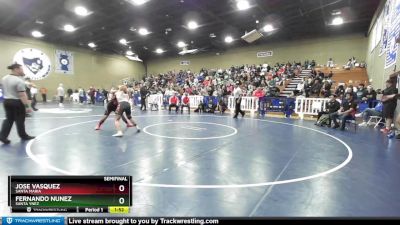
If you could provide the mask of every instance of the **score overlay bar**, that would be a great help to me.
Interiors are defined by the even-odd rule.
[[[54,212],[50,209],[68,209],[69,212],[75,207],[79,213],[79,208],[86,208],[95,207],[99,208],[118,207],[128,207],[132,205],[131,176],[39,176],[9,176],[8,185],[9,192],[8,201],[9,207],[16,212],[20,212],[26,210],[25,212],[37,211],[35,208],[45,212],[47,207],[49,212]]]

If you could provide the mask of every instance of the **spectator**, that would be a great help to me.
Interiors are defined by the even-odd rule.
[[[330,117],[333,121],[335,125],[333,128],[335,129],[340,127],[340,129],[340,130],[344,131],[345,127],[346,121],[354,119],[355,114],[357,109],[357,106],[353,99],[353,95],[350,93],[346,93],[345,95],[345,99],[342,103],[340,109],[336,112],[330,114]],[[339,126],[337,120],[339,117],[341,121],[341,126]]]
[[[43,103],[47,103],[47,89],[45,87],[41,87],[40,92],[42,96],[42,99]]]
[[[318,113],[317,122],[314,124],[317,125],[323,126],[323,123],[320,122],[320,118],[324,115],[328,115],[327,116],[328,121],[326,126],[331,127],[331,119],[329,115],[334,113],[338,111],[340,108],[340,103],[336,100],[337,96],[334,94],[332,94],[328,97],[330,97],[330,101],[326,103],[325,109],[327,110],[323,111],[322,111]]]
[[[264,101],[265,94],[264,89],[263,91],[262,87],[258,87],[257,90],[256,89],[253,93],[253,96],[258,98],[259,106],[258,105],[259,109],[259,113],[260,111],[263,116],[265,113],[264,108],[265,110],[265,99]]]
[[[322,88],[322,93],[325,98],[327,98],[331,96],[331,83],[327,81],[325,81]]]
[[[205,107],[203,101],[200,101],[199,106],[198,104],[198,108],[193,112],[197,112],[201,113],[205,111]]]
[[[177,96],[177,95],[176,91],[173,96],[170,98],[169,103],[169,112],[171,112],[171,108],[174,107],[175,107],[176,112],[178,112],[179,108],[179,100]]]
[[[38,91],[36,87],[37,86],[33,84],[31,87],[31,90],[30,90],[32,97],[32,101],[31,106],[34,111],[35,111],[39,110],[36,108],[37,100],[37,95]]]
[[[333,58],[329,58],[328,62],[327,63],[327,67],[331,68],[334,67],[334,63],[332,59]]]
[[[80,104],[83,104],[85,96],[85,91],[80,87],[78,91],[79,95],[79,100]]]
[[[343,66],[344,69],[349,70],[352,68],[352,59],[349,59],[347,63]]]
[[[209,98],[208,104],[206,108],[206,112],[209,113],[214,113],[217,107],[216,103],[215,105],[214,102],[210,99]]]
[[[322,85],[319,80],[315,80],[315,81],[311,88],[311,94],[314,95],[319,96],[319,95],[321,91]]]
[[[331,70],[329,74],[328,73],[328,78],[332,78],[333,76],[333,72]]]
[[[393,121],[394,115],[395,110],[397,106],[397,100],[395,97],[398,93],[398,89],[396,88],[394,84],[391,80],[387,80],[386,83],[386,88],[383,92],[382,100],[383,104],[383,117],[385,118],[386,124],[385,128],[381,129],[381,132],[385,133],[389,133],[391,130],[391,126]]]
[[[377,94],[376,92],[370,84],[369,86],[367,86],[366,96],[363,98],[363,102],[364,101],[368,102],[369,106],[369,108],[373,108],[375,106],[374,102],[376,101]]]
[[[297,84],[296,89],[294,92],[294,94],[295,96],[300,95],[302,95],[304,93],[305,83],[303,79],[301,82]]]
[[[358,126],[365,126],[369,125],[367,123],[370,117],[373,116],[377,116],[382,117],[382,114],[383,106],[382,102],[380,102],[374,107],[376,108],[368,108],[361,113],[355,115],[355,117],[361,117],[363,118],[363,122]]]
[[[313,69],[316,65],[316,64],[315,60],[312,60],[311,62],[311,66]]]
[[[357,102],[361,102],[365,97],[366,99],[367,91],[365,88],[365,85],[361,83],[361,84],[358,85],[358,88],[356,94],[357,100],[356,98]]]
[[[227,108],[227,105],[222,97],[221,99],[220,97],[219,102],[219,110],[221,114],[224,114]]]
[[[351,59],[351,68],[355,68],[355,65],[357,62],[356,58],[353,56]]]
[[[59,107],[64,107],[63,103],[64,101],[65,92],[64,91],[63,84],[60,83],[58,88],[57,89],[57,95],[59,99]]]
[[[108,91],[107,90],[103,88],[102,90],[102,94],[104,97],[107,104],[109,100],[108,97]]]
[[[149,92],[146,85],[144,84],[143,84],[140,90],[141,100],[141,109],[142,111],[146,111],[146,99],[149,94]],[[170,107],[169,110],[171,109]]]
[[[34,112],[38,110],[36,107],[37,100],[36,98],[37,94],[37,90],[36,85],[29,79],[31,78],[26,78],[25,80],[26,88],[26,92],[28,99],[29,101],[30,99],[30,104]]]
[[[90,103],[93,105],[95,105],[95,93],[96,91],[94,87],[90,87],[89,89],[89,93],[88,94],[90,98]]]
[[[189,115],[190,113],[190,100],[188,96],[188,93],[185,93],[183,98],[182,98],[181,113],[182,115],[183,111],[183,109],[185,106],[188,110]]]
[[[67,89],[68,99],[70,99],[72,94],[73,94],[73,90],[70,88]]]

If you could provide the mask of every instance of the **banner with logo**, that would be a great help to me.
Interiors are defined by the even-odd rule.
[[[381,14],[381,19],[382,23],[381,24],[383,29],[382,34],[379,56],[382,56],[386,51],[388,47],[388,43],[390,24],[390,12],[391,0],[387,0],[383,11]]]
[[[273,55],[273,51],[266,51],[264,52],[257,52],[257,58],[270,57],[274,56]]]
[[[181,60],[180,65],[184,66],[183,65],[187,66],[185,65],[190,65],[190,61],[182,61]]]
[[[390,27],[388,37],[388,46],[386,52],[385,65],[385,69],[389,68],[395,64],[397,60],[397,56],[398,44],[396,41],[400,36],[400,0],[393,0],[391,1],[390,12],[391,12],[390,19]]]
[[[73,53],[69,51],[60,50],[56,50],[55,57],[55,72],[58,73],[68,74],[70,75],[74,74],[74,60]]]
[[[49,225],[64,225],[65,223],[65,218],[63,217],[2,217],[2,225],[44,225],[42,224]]]
[[[51,62],[48,56],[40,50],[31,48],[27,48],[25,49],[20,50],[14,55],[13,62],[17,63],[22,65],[24,70],[25,75],[32,80],[41,80],[46,78],[49,74],[51,70]]]

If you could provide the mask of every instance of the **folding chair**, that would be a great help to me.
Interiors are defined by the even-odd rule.
[[[346,124],[351,125],[354,127],[354,132],[357,132],[357,129],[358,125],[355,119],[350,119],[352,120],[348,120],[347,119]]]
[[[383,118],[378,116],[370,116],[370,118],[367,123],[367,125],[375,125],[374,128],[375,128],[380,124],[385,124],[382,122]]]

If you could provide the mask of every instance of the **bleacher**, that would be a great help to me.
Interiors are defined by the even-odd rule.
[[[307,70],[305,69],[300,73],[299,77],[293,78],[286,81],[286,84],[283,90],[280,94],[280,97],[289,97],[296,88],[299,83],[305,78],[309,77],[311,73],[311,70]]]
[[[333,80],[332,90],[335,90],[339,84],[344,83],[346,86],[351,85],[356,86],[361,83],[367,85],[369,84],[369,80],[366,68],[356,68],[349,70],[347,70],[339,68],[315,68],[317,72],[318,70],[322,71],[325,74],[329,74],[331,70],[333,74],[332,80]]]

